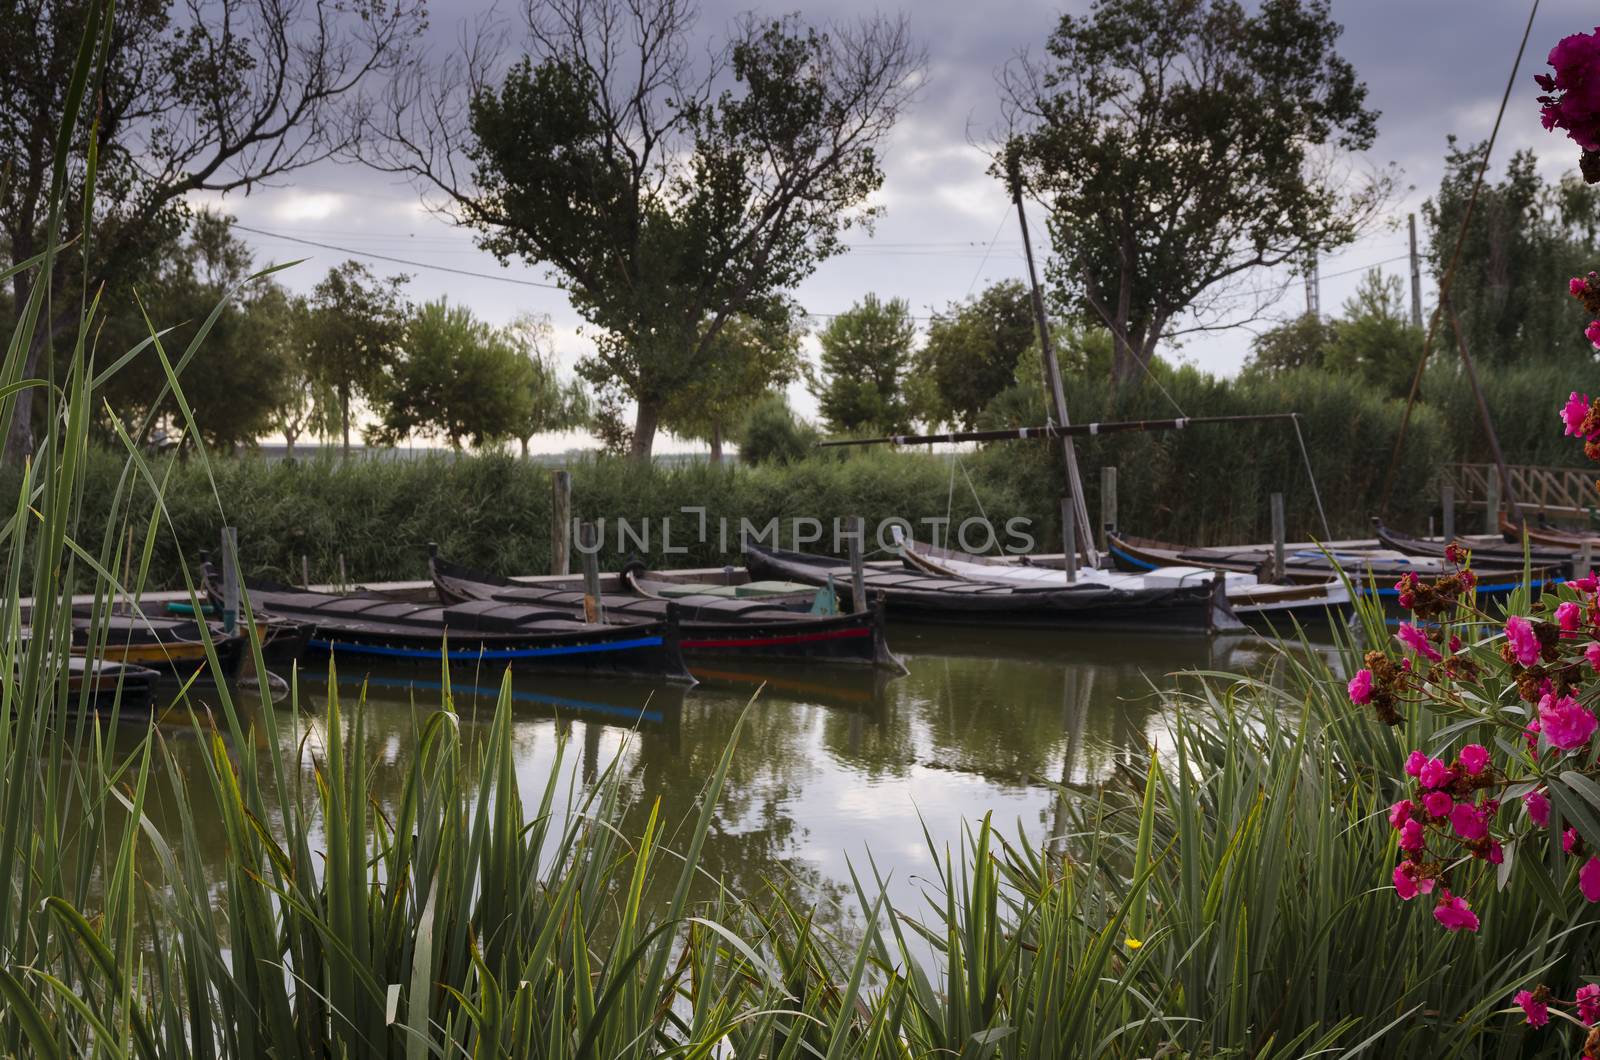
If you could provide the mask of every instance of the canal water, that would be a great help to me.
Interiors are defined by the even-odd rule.
[[[553,769],[582,786],[615,763],[631,799],[624,832],[639,835],[653,800],[660,799],[663,820],[674,823],[696,814],[699,796],[748,704],[746,723],[705,849],[704,876],[752,897],[774,882],[851,920],[850,868],[888,876],[890,895],[900,904],[924,894],[937,851],[988,812],[1008,835],[1024,829],[1036,844],[1053,834],[1060,785],[1093,783],[1161,741],[1166,709],[1158,690],[1172,686],[1174,673],[1198,670],[1260,672],[1274,653],[1270,643],[1259,638],[1137,637],[1121,634],[948,630],[896,625],[889,641],[910,672],[897,677],[823,665],[781,668],[725,663],[693,667],[701,683],[691,689],[599,679],[514,676],[514,743],[520,786],[531,811]],[[376,764],[381,799],[397,800],[421,720],[441,702],[439,671],[340,661],[340,701],[347,714],[365,691],[366,753]],[[451,686],[464,729],[486,726],[495,708],[501,673],[457,666]],[[311,662],[301,673],[302,720],[315,747],[327,693],[325,663]],[[167,723],[167,743],[181,759],[204,751],[181,724]],[[201,814],[203,857],[221,870],[222,836],[206,834]],[[304,734],[284,727],[279,755],[297,756]]]

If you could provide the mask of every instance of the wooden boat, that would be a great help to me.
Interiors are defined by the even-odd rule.
[[[1436,578],[1455,569],[1442,559],[1422,556],[1409,557],[1393,551],[1333,551],[1328,554],[1301,549],[1286,553],[1286,583],[1325,584],[1337,563],[1359,592],[1385,598],[1397,596],[1394,584],[1405,573],[1414,573],[1421,578]],[[1187,548],[1115,532],[1107,532],[1108,549],[1119,570],[1144,571],[1159,567],[1190,564],[1220,570],[1260,573],[1271,561],[1271,549]],[[1515,568],[1490,566],[1477,568],[1479,595],[1504,593],[1524,583],[1521,565]],[[1559,577],[1559,573],[1536,568],[1530,584],[1536,588]]]
[[[1470,552],[1474,566],[1521,567],[1525,554],[1520,538],[1514,543],[1493,535],[1458,536],[1451,543]],[[1444,559],[1447,544],[1441,539],[1418,538],[1392,529],[1375,517],[1373,521],[1375,533],[1385,547],[1411,555]],[[1574,556],[1570,551],[1543,546],[1532,546],[1526,551],[1526,557],[1534,567],[1559,568],[1569,564]]]
[[[1204,584],[1221,575],[1228,603],[1240,620],[1297,620],[1303,623],[1330,620],[1330,612],[1349,611],[1350,595],[1344,584],[1336,579],[1310,584],[1273,584],[1260,582],[1254,574],[1230,571],[1219,572],[1196,566],[1165,566],[1138,574],[1083,568],[1075,573],[1078,582],[1131,590]],[[1034,566],[1023,562],[971,555],[904,538],[900,543],[901,556],[908,568],[970,581],[1036,587],[1061,587],[1067,585],[1064,569]]]
[[[1517,526],[1502,513],[1500,520],[1500,530],[1505,541],[1520,546],[1525,532],[1528,541],[1533,545],[1565,553],[1570,556],[1581,551],[1586,544],[1594,551],[1600,551],[1600,535],[1579,532],[1538,525],[1528,521],[1525,526]]]
[[[73,709],[107,715],[114,712],[125,717],[147,718],[151,713],[160,674],[149,668],[130,664],[86,659],[80,656],[68,658],[68,687],[69,701]]]
[[[651,580],[636,572],[629,574],[631,584],[651,586],[651,594],[603,594],[600,602],[606,623],[629,626],[661,620],[670,609],[676,609],[681,623],[679,647],[690,660],[712,656],[857,664],[904,672],[904,668],[887,647],[882,611],[875,609],[844,615],[813,615],[809,611],[814,594],[789,594],[778,599],[682,592],[684,585]],[[575,617],[583,614],[584,592],[569,587],[525,585],[466,569],[430,554],[430,574],[442,601],[448,604],[485,600],[545,608],[558,608]],[[671,600],[662,594],[673,591]]]
[[[669,607],[661,620],[630,626],[597,625],[573,620],[571,609],[481,600],[443,606],[405,602],[373,593],[342,595],[320,593],[265,581],[246,580],[251,606],[311,627],[308,649],[361,659],[408,662],[481,662],[532,670],[649,676],[692,685],[693,680],[680,653],[677,609]],[[219,596],[220,582],[209,564],[205,570],[208,595]]]
[[[1226,602],[1221,581],[1168,588],[1125,589],[1088,584],[1029,587],[967,581],[953,577],[867,567],[863,583],[869,599],[883,599],[891,616],[919,621],[1006,626],[1180,631],[1209,633],[1242,627]],[[745,543],[744,556],[752,577],[783,579],[832,588],[847,599],[852,591],[850,565],[842,560]]]
[[[185,680],[208,666],[205,640],[200,623],[193,619],[115,611],[95,616],[76,614],[73,621],[72,651],[75,656],[91,655],[101,662],[131,664]],[[219,625],[213,624],[207,630],[221,671],[213,677],[225,681],[236,678],[248,649],[247,638],[241,633],[227,634]]]

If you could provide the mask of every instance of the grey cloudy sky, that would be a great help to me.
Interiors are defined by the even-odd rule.
[[[906,299],[920,315],[1024,270],[1015,224],[1000,185],[987,176],[979,142],[999,116],[995,73],[1020,47],[1039,47],[1063,11],[1083,12],[1088,4],[1025,0],[999,5],[963,0],[923,0],[904,8],[929,57],[926,86],[888,143],[882,217],[872,234],[853,235],[851,253],[827,262],[795,292],[812,314],[838,313],[867,291]],[[1345,27],[1341,48],[1369,85],[1371,103],[1382,111],[1380,135],[1366,163],[1399,166],[1404,193],[1390,212],[1395,223],[1321,263],[1323,311],[1335,311],[1365,267],[1382,262],[1387,269],[1405,271],[1405,218],[1437,187],[1447,133],[1472,141],[1487,137],[1527,14],[1528,3],[1497,0],[1333,0],[1334,15]],[[249,227],[361,251],[522,280],[548,280],[542,269],[503,266],[473,246],[470,235],[421,210],[415,190],[391,176],[348,165],[327,165],[298,174],[289,185],[228,198],[222,206]],[[1576,148],[1539,127],[1533,79],[1556,38],[1596,27],[1600,14],[1591,0],[1546,0],[1541,6],[1496,151],[1497,161],[1524,147],[1535,149],[1551,178],[1576,165]],[[414,275],[410,293],[419,300],[446,295],[498,323],[525,311],[550,314],[563,358],[569,365],[583,350],[578,318],[561,293],[421,268],[391,266]],[[814,21],[854,17],[863,5],[835,0],[756,4],[705,0],[698,30],[713,38],[741,11],[780,14],[797,10]],[[1218,373],[1234,373],[1247,355],[1251,333],[1243,328],[1207,334],[1166,352]],[[310,259],[284,276],[290,286],[304,290],[347,254],[296,245],[279,238],[247,235],[263,260]],[[435,1],[429,37],[434,47],[447,47],[488,3]],[[1295,285],[1276,307],[1280,317],[1304,310],[1303,291]],[[1288,277],[1263,274],[1248,281],[1256,289],[1284,283]],[[806,411],[815,404],[797,388],[796,404]],[[1035,240],[1044,237],[1036,216]]]

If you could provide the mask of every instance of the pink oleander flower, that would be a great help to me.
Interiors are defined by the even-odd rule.
[[[1429,789],[1436,789],[1444,787],[1455,780],[1456,774],[1442,760],[1435,758],[1429,758],[1423,767],[1418,778],[1422,787]]]
[[[1410,623],[1401,623],[1396,638],[1404,645],[1433,662],[1438,662],[1442,659],[1441,655],[1422,631]]]
[[[1560,630],[1564,633],[1574,633],[1578,630],[1581,623],[1581,607],[1574,601],[1565,601],[1556,607],[1555,616]]]
[[[1411,853],[1421,852],[1425,846],[1425,835],[1423,825],[1414,818],[1406,820],[1401,827],[1398,844],[1401,849]]]
[[[1462,839],[1475,842],[1488,836],[1488,815],[1484,809],[1467,802],[1456,803],[1450,814],[1451,826]]]
[[[1455,654],[1460,652],[1462,647],[1462,641],[1458,635],[1452,634],[1448,642],[1448,648],[1451,654]]]
[[[1540,656],[1540,646],[1531,624],[1527,619],[1520,616],[1511,616],[1506,620],[1505,631],[1518,663],[1524,667],[1532,667],[1538,663]]]
[[[1420,585],[1420,580],[1415,572],[1407,572],[1398,579],[1395,586],[1397,593],[1397,602],[1400,607],[1410,610],[1415,604],[1414,590]]]
[[[1531,1026],[1538,1027],[1546,1025],[1549,1019],[1548,1007],[1544,1001],[1538,999],[1532,991],[1524,990],[1517,993],[1513,998],[1513,1002],[1522,1008],[1525,1014],[1525,1022]]]
[[[1415,805],[1408,799],[1397,801],[1391,806],[1388,817],[1391,828],[1399,830],[1410,818]]]
[[[1594,320],[1585,328],[1584,335],[1598,351],[1600,349],[1600,320]]]
[[[1419,777],[1428,760],[1421,750],[1413,750],[1407,759],[1403,770],[1412,777]]]
[[[1373,675],[1370,670],[1364,668],[1348,681],[1347,690],[1349,697],[1353,704],[1364,705],[1371,701],[1373,689]]]
[[[1591,594],[1600,591],[1600,578],[1591,570],[1582,578],[1567,580],[1567,584],[1582,592]]]
[[[1491,840],[1488,849],[1487,854],[1483,856],[1490,864],[1497,865],[1503,864],[1504,860],[1504,852],[1502,844],[1497,840]]]
[[[1577,1014],[1580,1021],[1591,1026],[1600,1021],[1600,984],[1589,983],[1576,990],[1575,999],[1577,1006]]]
[[[1403,900],[1408,901],[1417,896],[1419,889],[1415,874],[1415,864],[1409,861],[1405,861],[1396,866],[1393,873],[1393,885],[1399,897]]]
[[[1523,801],[1526,812],[1531,822],[1542,829],[1549,826],[1550,804],[1543,791],[1535,790],[1524,796]]]
[[[1445,557],[1446,561],[1454,565],[1459,565],[1466,559],[1467,553],[1461,546],[1454,542],[1446,544],[1445,551]]]
[[[1562,841],[1562,845],[1564,853],[1571,854],[1579,841],[1578,835],[1575,829],[1569,827],[1563,832]]]
[[[1423,798],[1423,804],[1426,811],[1431,817],[1446,817],[1450,815],[1455,805],[1453,798],[1448,792],[1436,791],[1427,793]]]
[[[1561,410],[1561,414],[1565,427],[1565,436],[1582,436],[1582,425],[1589,411],[1590,399],[1588,395],[1573,391],[1570,395],[1568,400]]]
[[[1468,903],[1445,888],[1441,893],[1434,910],[1434,918],[1448,930],[1453,932],[1463,930],[1475,932],[1479,929],[1480,923],[1478,917],[1472,912]]]
[[[1468,775],[1475,776],[1483,772],[1489,762],[1489,752],[1484,746],[1476,744],[1470,744],[1463,747],[1459,754],[1459,760],[1462,767]]]
[[[1569,279],[1569,293],[1575,297],[1580,297],[1589,291],[1589,284],[1585,278],[1577,277]]]
[[[1524,731],[1524,738],[1530,754],[1537,754],[1538,739],[1541,729],[1540,721],[1536,717],[1529,722]]]
[[[1546,694],[1541,699],[1538,707],[1542,733],[1552,746],[1561,750],[1572,750],[1586,745],[1596,729],[1597,721],[1593,713],[1581,706],[1577,700],[1570,696],[1556,697],[1552,694]]]
[[[1580,891],[1589,903],[1600,902],[1600,856],[1591,856],[1587,862],[1580,869],[1578,878]]]
[[[1593,642],[1586,647],[1585,652],[1585,659],[1596,672],[1600,672],[1600,642]]]

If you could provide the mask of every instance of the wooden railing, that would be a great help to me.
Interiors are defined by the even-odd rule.
[[[1494,464],[1452,464],[1446,466],[1441,484],[1453,487],[1455,504],[1462,507],[1485,508],[1495,499],[1505,506],[1513,495],[1524,513],[1571,518],[1586,518],[1600,507],[1600,492],[1597,492],[1595,471],[1584,468],[1546,467],[1526,465],[1507,465],[1510,491],[1499,483]]]

